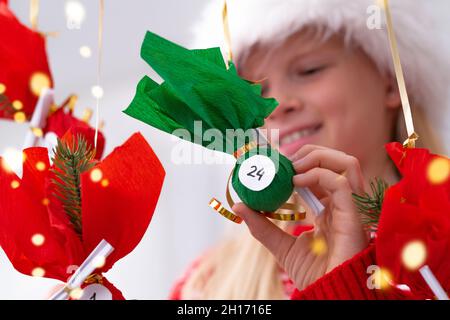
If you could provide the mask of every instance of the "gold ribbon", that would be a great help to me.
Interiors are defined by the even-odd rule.
[[[415,148],[415,142],[419,137],[416,132],[415,134],[413,121],[412,116],[411,108],[408,96],[403,72],[396,38],[393,25],[391,13],[389,5],[389,0],[384,0],[382,4],[384,9],[386,20],[387,28],[394,68],[401,99],[403,112],[407,130],[408,138],[404,141],[403,146],[410,148]]]
[[[39,0],[30,0],[30,4],[29,17],[32,31],[33,30],[37,30],[38,26],[39,7]]]
[[[284,203],[278,210],[274,212],[259,212],[264,216],[271,219],[285,221],[295,221],[302,220],[306,217],[306,212],[304,208],[300,205],[292,203]],[[215,198],[212,198],[210,201],[209,206],[226,218],[234,222],[240,224],[243,219],[236,215],[232,212],[223,207],[222,203]],[[230,185],[230,181],[233,175],[234,169],[230,174],[227,181],[226,194],[226,198],[229,206],[233,207],[235,203],[232,198],[229,185]],[[238,156],[240,156],[251,150],[257,146],[256,142],[252,141],[237,150],[243,152]],[[236,159],[238,158],[237,156],[238,152],[236,151],[234,154]],[[280,211],[287,211],[290,213],[283,213]]]
[[[99,5],[98,28],[98,54],[97,77],[97,87],[98,85],[100,88],[101,70],[102,55],[103,43],[103,28],[104,6],[104,0],[99,0]],[[99,111],[100,97],[96,97],[96,111],[95,132],[94,145],[97,149],[98,134],[99,130]]]
[[[102,275],[97,273],[94,273],[85,279],[84,283],[89,284],[103,284],[103,277]]]
[[[228,53],[228,58],[226,62],[227,67],[228,69],[228,62],[233,60],[233,57],[231,43],[231,35],[229,27],[228,11],[227,4],[226,0],[224,0],[224,4],[222,12],[222,18],[224,34]]]

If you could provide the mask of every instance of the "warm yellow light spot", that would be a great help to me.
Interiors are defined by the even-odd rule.
[[[109,184],[109,180],[107,179],[102,179],[101,183],[102,187],[107,187]]]
[[[71,290],[69,295],[70,297],[71,298],[75,300],[79,300],[82,296],[83,294],[83,290],[80,288],[76,288]]]
[[[439,184],[444,182],[448,180],[450,175],[450,161],[449,159],[441,158],[435,158],[429,163],[427,172],[427,176],[430,182],[434,184]]]
[[[48,206],[50,202],[51,201],[47,198],[45,198],[42,200],[42,203],[44,206]]]
[[[40,72],[36,72],[31,76],[30,83],[30,89],[34,95],[39,96],[44,89],[50,88],[51,83],[49,78],[47,74]]]
[[[104,256],[100,256],[96,257],[92,262],[92,265],[96,268],[101,268],[105,265],[106,259]]]
[[[2,158],[1,163],[4,170],[8,172],[19,171],[22,167],[23,163],[26,159],[26,155],[21,151],[17,149],[11,148],[6,148],[2,155]]]
[[[16,180],[13,180],[11,183],[11,187],[12,189],[16,189],[20,187],[20,182]]]
[[[26,116],[24,112],[19,111],[14,114],[14,120],[18,123],[24,123],[26,120]]]
[[[32,236],[31,241],[35,246],[39,246],[43,245],[45,241],[45,238],[42,234],[38,233],[37,233]]]
[[[388,289],[391,285],[393,283],[392,279],[392,275],[387,269],[383,268],[377,268],[374,273],[374,277],[376,284],[376,288],[384,289]]]
[[[43,137],[43,130],[40,128],[31,128],[32,133],[37,137]]]
[[[46,168],[46,164],[44,162],[40,161],[36,163],[36,169],[39,171],[44,171]]]
[[[79,50],[80,55],[84,58],[88,58],[91,57],[92,52],[90,48],[91,47],[84,45],[86,46],[81,46]]]
[[[15,110],[19,110],[23,109],[23,104],[22,102],[18,100],[14,100],[12,103],[12,105]]]
[[[318,237],[314,239],[311,244],[311,249],[314,254],[318,255],[322,255],[326,253],[327,249],[327,244],[324,238],[322,237]]]
[[[103,176],[102,171],[100,169],[96,168],[91,171],[90,176],[91,180],[96,183],[101,181]]]
[[[6,90],[6,86],[2,83],[0,83],[0,94],[4,94]]]
[[[402,251],[402,260],[405,267],[411,270],[415,270],[422,266],[426,259],[426,249],[425,244],[421,241],[416,240],[406,244]]]
[[[32,270],[31,275],[34,277],[43,277],[45,275],[45,271],[44,269],[40,267],[37,267]]]

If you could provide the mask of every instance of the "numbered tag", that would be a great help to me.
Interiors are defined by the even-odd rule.
[[[93,284],[89,285],[83,289],[83,293],[80,299],[78,300],[112,300],[112,293],[104,286],[100,284]]]
[[[239,179],[242,184],[249,189],[255,191],[260,191],[268,187],[272,182],[275,176],[276,171],[274,162],[268,157],[263,155],[255,155],[242,162],[238,174]]]

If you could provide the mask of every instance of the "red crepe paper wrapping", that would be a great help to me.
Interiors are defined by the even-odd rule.
[[[38,147],[24,150],[26,157],[23,167],[23,178],[19,179],[15,174],[0,166],[0,244],[15,268],[22,273],[31,275],[33,269],[39,267],[45,271],[45,277],[57,279],[65,282],[74,271],[73,266],[79,266],[103,238],[115,248],[103,267],[95,272],[99,274],[106,272],[120,259],[128,254],[137,246],[148,227],[157,203],[165,175],[165,171],[156,155],[140,133],[136,133],[91,170],[81,175],[82,223],[82,238],[77,235],[64,212],[58,199],[52,194],[49,179],[51,175],[47,149]],[[108,183],[106,187],[99,182],[91,181],[90,172],[96,169],[101,169],[103,179],[107,179]],[[123,299],[121,292],[104,279],[103,283],[113,294],[113,299]],[[42,234],[46,239],[41,246],[34,245],[31,240],[34,234]],[[39,161],[45,164],[45,170],[39,171],[36,165]],[[13,180],[21,184],[16,188],[12,188]],[[49,204],[45,204],[44,199],[49,199]]]
[[[82,134],[92,148],[95,144],[95,129],[85,122],[82,121],[73,116],[72,111],[65,112],[64,108],[60,107],[53,113],[47,118],[47,122],[46,126],[43,131],[45,133],[52,132],[56,134],[61,139],[67,131],[70,130],[75,134]],[[96,154],[95,158],[100,159],[103,154],[105,143],[105,139],[102,133],[99,130],[98,134],[97,143]]]
[[[32,30],[20,23],[7,6],[7,1],[0,1],[0,83],[6,87],[4,94],[10,101],[19,100],[24,105],[22,110],[29,119],[35,108],[38,98],[31,90],[30,83],[32,75],[38,72],[47,76],[50,81],[50,87],[52,87],[52,79],[48,63],[45,45],[45,37],[41,34]],[[0,108],[0,118],[12,118],[13,114],[9,114]]]
[[[417,240],[421,241],[425,244],[427,251],[427,256],[425,264],[429,266],[447,293],[450,289],[450,179],[447,175],[447,179],[438,184],[430,182],[428,178],[428,171],[431,161],[440,158],[450,161],[448,158],[432,154],[427,149],[413,148],[415,149],[405,148],[399,143],[391,143],[386,145],[387,151],[403,177],[400,182],[391,187],[386,191],[377,233],[376,243],[378,264],[391,272],[397,284],[407,284],[415,294],[424,298],[433,298],[433,294],[417,270],[411,271],[404,267],[401,258],[403,248],[407,243]]]

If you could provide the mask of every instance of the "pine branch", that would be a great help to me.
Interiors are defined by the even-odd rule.
[[[82,212],[81,200],[80,175],[95,166],[94,155],[95,157],[95,150],[89,146],[87,142],[80,134],[70,142],[59,140],[54,152],[55,155],[53,159],[54,168],[52,170],[56,178],[51,181],[55,186],[54,196],[61,201],[64,209],[78,235],[81,236],[82,232],[81,210]]]
[[[362,195],[352,194],[354,201],[359,213],[363,214],[363,224],[367,226],[371,231],[376,231],[377,229],[382,207],[385,192],[389,186],[384,180],[377,178],[376,177],[375,182],[371,181],[370,184],[371,190],[371,194],[365,193]]]
[[[0,111],[2,111],[2,110],[8,115],[14,114],[15,110],[12,104],[6,95],[2,94],[0,94]]]

